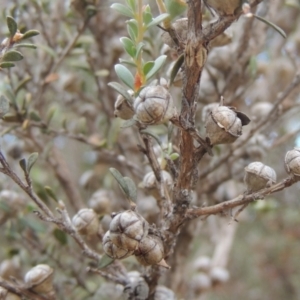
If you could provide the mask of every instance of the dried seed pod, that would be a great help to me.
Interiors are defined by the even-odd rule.
[[[109,191],[103,189],[99,189],[101,190],[98,190],[94,193],[92,195],[88,202],[89,207],[91,207],[98,215],[102,215],[110,213],[112,208],[111,207],[112,201],[111,196]]]
[[[110,238],[110,233],[111,232],[107,231],[102,240],[103,248],[104,252],[109,256],[116,259],[122,259],[127,257],[133,254],[133,251],[131,251],[124,249],[121,248],[112,243],[111,239]]]
[[[177,299],[174,292],[170,289],[164,286],[159,285],[159,286],[156,287],[154,296],[154,300],[167,300],[165,299],[171,300],[175,300]]]
[[[230,275],[227,269],[220,267],[213,267],[210,273],[210,277],[212,281],[213,284],[223,283],[228,282],[229,278],[230,280]]]
[[[99,220],[97,214],[93,211],[95,210],[91,209],[83,208],[85,209],[81,209],[72,219],[72,222],[74,226],[81,235],[83,235],[92,236],[97,234],[99,227]]]
[[[211,265],[211,258],[207,256],[199,256],[193,263],[193,269],[197,271],[201,271],[206,272],[210,269]]]
[[[132,118],[134,114],[134,111],[132,106],[122,95],[118,95],[118,96],[114,105],[115,110],[114,111],[114,116],[117,117],[118,117],[124,120],[127,120]]]
[[[254,163],[250,163],[246,168],[245,166],[245,172],[244,181],[247,187],[248,192],[249,191],[254,192],[271,185],[275,183],[276,183],[276,172],[271,167],[267,166],[260,162],[252,162]]]
[[[241,7],[242,3],[242,1],[240,0],[221,0],[223,1],[217,0],[204,0],[205,5],[211,9],[213,9],[217,14],[221,16],[230,15],[234,15],[237,10]]]
[[[25,276],[24,280],[28,287],[30,289],[39,294],[53,295],[54,291],[53,284],[53,280],[54,270],[49,266],[45,264],[39,264],[28,271],[25,275]]]
[[[20,276],[21,273],[20,258],[17,256],[12,257],[14,258],[3,260],[0,265],[0,277],[1,277],[8,280],[12,277],[17,278]]]
[[[142,187],[148,190],[155,189],[156,189],[156,179],[155,175],[153,171],[151,171],[144,176],[142,184]],[[167,171],[163,170],[162,171],[162,176],[165,183],[166,183],[168,187],[172,187],[173,183],[173,180],[171,176]]]
[[[204,291],[210,289],[212,285],[212,281],[209,275],[205,273],[199,273],[195,275],[194,275],[191,280],[190,286],[193,291],[194,294],[198,295],[202,293]]]
[[[286,169],[288,173],[291,173],[296,176],[300,176],[300,148],[295,148],[292,150],[287,152],[285,158],[285,163]]]
[[[250,120],[246,115],[242,113],[235,110],[234,108],[225,106],[219,106],[214,108],[213,108],[211,112],[207,118],[206,125],[206,134],[210,141],[211,145],[232,143],[242,134],[242,126],[249,124]]]
[[[0,225],[5,223],[9,218],[13,218],[17,216],[20,211],[25,207],[26,203],[25,199],[20,195],[14,191],[10,190],[2,190],[0,193],[0,204],[6,209],[1,209],[0,212]]]
[[[125,249],[131,251],[135,250],[137,248],[138,244],[148,233],[148,224],[146,220],[142,216],[131,210],[127,210],[114,216],[110,224],[110,238],[113,243],[120,248]]]
[[[163,258],[164,256],[164,249],[163,244],[160,238],[154,235],[148,235],[141,240],[134,254],[139,263],[146,266],[158,264]]]
[[[137,120],[142,123],[147,125],[164,123],[174,116],[176,112],[172,97],[168,90],[161,86],[149,86],[144,88],[134,102],[134,108]]]
[[[135,271],[133,271],[127,273],[129,283],[124,288],[125,299],[128,300],[133,299],[144,300],[148,299],[149,293],[149,286],[139,272]]]
[[[268,102],[257,102],[259,103],[255,103],[251,108],[251,118],[255,120],[255,121],[259,121],[268,117],[269,113],[270,113],[274,106],[272,103]]]

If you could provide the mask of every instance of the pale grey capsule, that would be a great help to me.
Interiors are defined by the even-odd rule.
[[[170,289],[164,286],[160,285],[156,287],[154,296],[154,300],[175,300],[177,299],[175,293]]]
[[[286,169],[288,173],[291,173],[296,176],[300,176],[300,148],[294,148],[294,149],[287,152],[285,158],[285,163]]]
[[[242,126],[246,125],[251,121],[246,115],[242,113],[237,111],[233,108],[225,106],[219,106],[213,108],[206,119],[206,135],[209,139],[212,145],[233,143],[242,133]]]
[[[123,249],[112,243],[112,242],[110,238],[110,233],[111,232],[107,231],[102,240],[103,248],[104,252],[109,256],[116,259],[122,259],[127,257],[133,254],[133,251],[130,251],[126,249]]]
[[[89,209],[85,208],[78,211],[78,213],[72,218],[72,222],[77,231],[82,235],[92,236],[97,234],[99,227],[99,220],[97,215],[93,209]]]
[[[131,299],[140,300],[144,300],[148,299],[149,293],[149,286],[139,272],[135,271],[131,271],[133,272],[128,272],[127,277],[128,275],[128,284],[125,286],[124,291],[125,299],[128,300],[133,300]]]
[[[245,172],[244,181],[247,187],[248,192],[249,191],[254,192],[269,186],[275,183],[276,183],[276,174],[275,170],[268,166],[267,166],[260,162],[252,162],[254,163],[250,163],[246,168],[245,166]]]
[[[138,121],[142,123],[147,125],[164,123],[170,119],[176,114],[176,110],[173,101],[172,97],[168,90],[161,86],[148,86],[143,89],[135,100],[134,105],[135,115]]]
[[[149,235],[143,238],[138,245],[138,246],[134,253],[136,258],[140,264],[145,265],[145,266],[158,264],[164,257],[164,249],[163,244],[160,238],[156,236],[152,235],[149,234]]]
[[[51,294],[53,291],[53,278],[54,270],[49,266],[45,264],[39,264],[34,267],[27,272],[24,279],[25,282],[28,286],[31,289],[35,292],[39,294]]]
[[[119,247],[131,251],[137,248],[138,244],[148,233],[148,228],[149,226],[146,220],[142,216],[131,210],[127,210],[114,216],[110,224],[110,238],[113,243]]]

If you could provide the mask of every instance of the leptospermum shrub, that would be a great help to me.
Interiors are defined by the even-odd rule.
[[[296,298],[300,296],[296,284],[299,276],[297,228],[298,224],[300,155],[299,146],[299,21],[300,7],[297,1],[261,1],[158,0],[90,1],[86,0],[58,1],[6,1],[2,8],[0,58],[0,122],[1,128],[0,167],[1,176],[0,207],[1,242],[0,257],[0,299],[201,299],[199,297],[233,299],[238,295],[250,299],[270,298],[275,299]]]

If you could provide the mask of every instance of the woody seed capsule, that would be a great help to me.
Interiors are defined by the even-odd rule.
[[[206,134],[210,141],[211,145],[233,143],[242,133],[242,126],[249,124],[250,120],[246,115],[242,113],[235,110],[235,108],[224,106],[220,106],[216,107],[213,107],[206,120]]]
[[[73,217],[72,222],[74,226],[81,235],[83,235],[92,236],[97,234],[99,227],[99,222],[97,214],[95,213],[93,209],[89,209],[85,208],[83,209],[82,209]]]
[[[253,162],[248,165],[245,169],[245,174],[244,181],[247,187],[247,190],[253,192],[257,191],[273,184],[276,183],[276,173],[271,167],[267,166],[260,162]]]
[[[139,242],[148,234],[148,224],[146,220],[141,216],[135,212],[131,210],[127,210],[114,216],[110,224],[109,231],[110,229],[110,238],[113,244],[114,244],[120,248],[130,251],[136,250]]]
[[[287,152],[285,158],[285,163],[286,169],[288,173],[291,173],[296,176],[300,176],[300,148],[295,148],[292,150]]]
[[[161,86],[149,86],[144,88],[134,102],[134,108],[136,117],[138,121],[144,124],[149,125],[158,124],[166,122],[176,114],[176,110],[173,101],[172,97],[168,90]]]
[[[124,249],[121,248],[112,243],[111,239],[110,238],[110,233],[111,232],[107,231],[103,238],[102,245],[103,243],[103,249],[106,254],[111,257],[117,259],[122,259],[127,257],[133,254],[133,251],[131,251]]]
[[[164,255],[164,249],[163,244],[160,238],[156,236],[152,235],[148,235],[143,239],[140,242],[137,249],[135,250],[135,254],[136,258],[141,264],[146,266],[150,265],[154,265],[158,263],[163,259]]]

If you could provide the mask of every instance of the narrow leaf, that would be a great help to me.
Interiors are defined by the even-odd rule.
[[[137,196],[137,190],[136,186],[134,182],[131,178],[127,177],[122,178],[124,179],[127,184],[128,192],[129,192],[128,196],[131,201],[136,202]]]
[[[160,56],[155,60],[153,68],[150,70],[146,77],[146,80],[148,80],[158,72],[161,68],[165,62],[167,57],[166,55],[161,55],[163,56]]]
[[[7,25],[10,33],[10,37],[13,37],[17,31],[17,24],[15,20],[11,16],[7,16],[6,21],[7,21]]]
[[[4,62],[6,62],[19,61],[23,59],[23,55],[19,52],[14,50],[12,50],[7,52],[3,55],[2,60]]]
[[[27,163],[25,158],[24,158],[20,160],[19,163],[20,166],[24,172],[25,173],[27,173]]]
[[[25,78],[20,82],[19,83],[15,90],[15,94],[17,94],[22,88],[26,86],[26,84],[33,78],[29,76]]]
[[[127,37],[124,37],[120,38],[120,40],[126,52],[133,58],[135,57],[136,53],[136,47],[132,40]]]
[[[143,67],[143,71],[144,75],[147,75],[153,67],[154,65],[154,61],[148,61]]]
[[[101,258],[99,262],[98,269],[102,269],[106,267],[115,261],[114,260],[114,259],[110,257],[106,254],[104,254]]]
[[[157,25],[169,17],[169,14],[165,13],[163,14],[162,14],[155,18],[147,25],[147,29],[148,29],[153,26]]]
[[[62,245],[66,245],[68,241],[66,233],[65,233],[61,230],[57,228],[56,227],[53,231],[53,234],[56,240]]]
[[[131,60],[127,60],[120,58],[119,61],[121,64],[128,65],[128,66],[136,68],[136,63]]]
[[[130,88],[133,90],[134,88],[134,78],[130,71],[125,67],[122,65],[118,64],[116,65],[115,66],[115,70],[117,74],[120,79],[125,84]]]
[[[25,32],[22,38],[23,40],[29,38],[33,37],[34,36],[38,35],[41,33],[37,30],[30,30],[26,32]]]
[[[129,192],[127,184],[120,172],[114,168],[111,168],[109,169],[111,173],[117,181],[119,184],[121,188],[124,192],[126,196],[129,195]]]
[[[39,154],[36,152],[33,153],[29,155],[31,156],[28,157],[27,164],[27,171],[29,174],[32,167],[38,158]]]
[[[173,86],[172,85],[175,79],[177,74],[181,67],[184,61],[184,56],[182,53],[178,58],[173,67],[170,75],[170,81],[169,86]]]
[[[178,16],[182,15],[185,11],[187,9],[187,5],[186,1],[180,0],[165,0],[166,9],[170,16],[170,18],[171,20]]]
[[[284,30],[278,26],[276,25],[272,22],[268,20],[267,20],[264,18],[254,14],[253,16],[257,18],[259,20],[263,22],[271,27],[275,30],[284,38],[288,37],[287,36]]]
[[[115,10],[121,14],[131,18],[134,18],[134,14],[132,10],[128,7],[122,4],[116,3],[115,3],[111,5],[111,8]]]
[[[13,67],[16,65],[10,62],[3,62],[0,64],[0,68],[5,69],[3,68],[8,68]]]
[[[136,11],[136,0],[126,0],[127,3],[132,10],[132,11]]]
[[[179,158],[179,154],[177,153],[173,153],[170,155],[170,159],[173,161]]]
[[[36,49],[37,47],[36,45],[28,43],[22,43],[20,44],[16,44],[15,47],[18,48],[27,48]]]
[[[127,21],[127,30],[132,40],[135,41],[138,35],[138,26],[136,20],[130,19],[132,20]]]
[[[51,197],[54,201],[58,203],[59,200],[58,199],[56,195],[51,188],[52,187],[46,186],[44,188],[49,197]]]
[[[116,82],[111,82],[107,84],[109,85],[107,86],[109,86],[115,90],[125,98],[129,103],[133,103],[133,99],[132,98],[124,87],[120,84]]]
[[[9,100],[3,95],[1,95],[0,98],[0,118],[2,118],[9,110]]]

